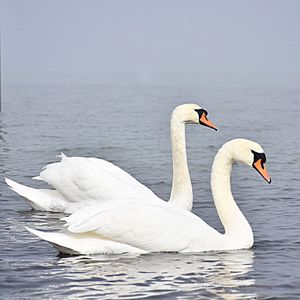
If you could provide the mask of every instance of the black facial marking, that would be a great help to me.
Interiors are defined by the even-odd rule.
[[[199,117],[199,124],[206,126],[207,126],[206,124],[201,121],[201,118],[204,113],[205,117],[206,118],[208,114],[208,112],[204,109],[196,109],[194,110],[198,113]]]
[[[208,113],[205,109],[195,109],[195,110],[198,114],[199,116],[199,120],[204,112],[207,117]]]
[[[264,164],[266,161],[266,157],[265,153],[260,153],[256,152],[253,150],[250,151],[254,154],[253,164],[251,165],[255,168],[254,164],[260,159],[261,159],[261,166],[264,170]]]

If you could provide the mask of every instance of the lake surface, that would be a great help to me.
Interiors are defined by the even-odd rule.
[[[300,299],[300,205],[299,172],[300,88],[231,88],[125,87],[74,84],[70,85],[9,86],[5,88],[0,119],[0,168],[1,172],[0,193],[0,299],[132,299],[145,298],[168,299]],[[43,183],[30,179],[38,174],[43,166],[58,159],[54,157],[62,151],[69,156],[92,156],[106,159],[120,166],[150,188],[163,199],[168,200],[171,186],[171,155],[169,131],[170,114],[175,106],[194,101],[209,111],[209,118],[219,126],[218,133],[201,126],[191,125],[186,127],[189,164],[194,191],[194,212],[212,226],[223,231],[211,198],[209,182],[212,161],[219,147],[228,140],[239,137],[248,138],[260,143],[266,152],[272,184],[268,185],[255,171],[243,165],[235,165],[232,176],[232,190],[239,205],[253,228],[256,244],[250,250],[193,254],[160,253],[139,256],[130,255],[59,257],[55,249],[26,231],[24,226],[48,230],[62,229],[62,214],[32,211],[23,199],[7,188],[3,180],[5,176],[25,184],[37,187],[46,187]]]

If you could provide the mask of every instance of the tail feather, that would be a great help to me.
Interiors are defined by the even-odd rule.
[[[72,255],[87,254],[85,255],[100,254],[112,254],[133,253],[137,253],[141,254],[146,252],[140,249],[131,246],[127,244],[119,243],[91,232],[76,234],[68,232],[67,233],[61,232],[46,232],[25,227],[28,231],[42,239],[48,242],[60,252],[60,253]]]
[[[62,162],[64,160],[68,157],[62,152],[58,155],[55,156],[60,159],[61,159]]]
[[[63,212],[65,208],[65,200],[63,196],[59,192],[55,190],[43,189],[35,189],[18,183],[10,179],[6,178],[5,177],[5,181],[14,192],[25,198],[26,202],[34,209],[37,210],[46,211]]]
[[[80,251],[76,250],[76,244],[74,248],[74,238],[63,233],[47,232],[45,232],[25,227],[29,232],[35,235],[41,239],[46,241],[48,242],[61,253],[73,255],[79,255]]]

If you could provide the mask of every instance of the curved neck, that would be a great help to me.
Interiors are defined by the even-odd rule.
[[[251,227],[234,200],[231,190],[230,178],[233,162],[231,150],[223,146],[217,154],[212,167],[211,182],[212,193],[215,205],[222,224],[225,230],[225,236],[229,238],[232,243],[237,243],[240,245],[252,246],[253,242],[253,235]]]
[[[171,142],[172,148],[173,170],[173,177],[171,194],[169,202],[190,211],[192,209],[193,201],[193,195],[191,182],[189,172],[187,161],[186,149],[185,134],[185,124],[176,113],[172,115],[171,122]]]

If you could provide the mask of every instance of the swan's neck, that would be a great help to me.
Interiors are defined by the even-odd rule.
[[[173,178],[171,194],[169,202],[174,204],[187,210],[192,210],[193,198],[192,187],[189,172],[187,161],[186,149],[185,134],[185,123],[176,115],[172,115],[171,122],[171,141],[172,147],[173,169]]]
[[[235,201],[232,194],[231,189],[230,179],[233,162],[231,151],[227,147],[222,147],[217,154],[212,167],[211,182],[212,192],[215,205],[219,216],[225,230],[225,235],[230,241],[230,243],[237,243],[244,247],[252,246],[253,242],[253,235],[252,230],[248,222],[240,210]]]

